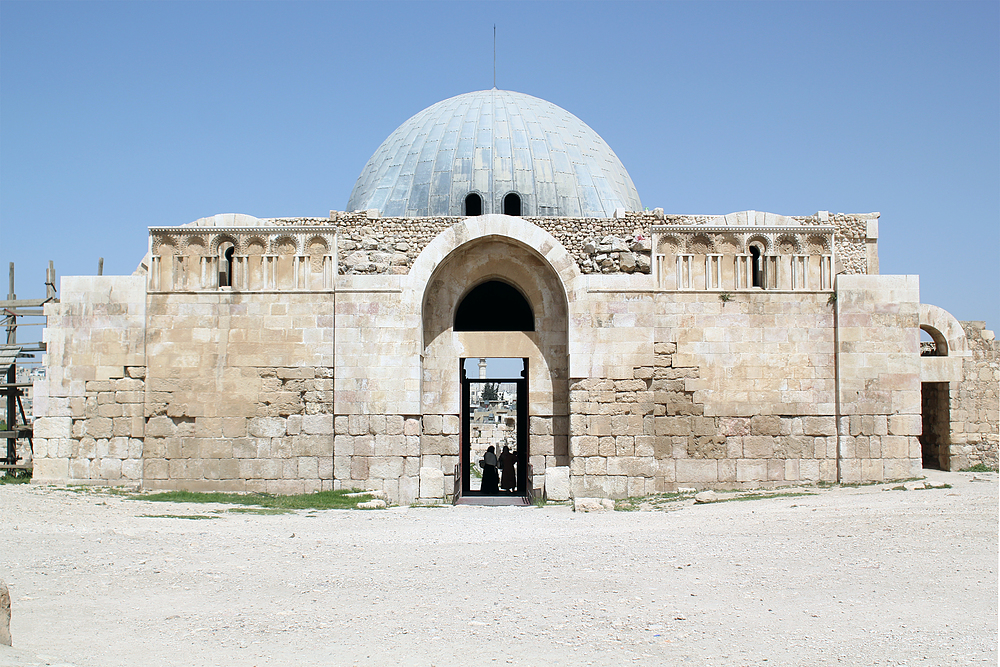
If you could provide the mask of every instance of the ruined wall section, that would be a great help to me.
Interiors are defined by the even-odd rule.
[[[681,226],[713,224],[725,216],[664,214],[660,208],[652,212],[624,212],[618,217],[602,219],[592,218],[525,217],[524,219],[552,234],[573,257],[582,273],[617,274],[649,274],[652,269],[651,229],[655,225],[672,225]],[[421,250],[444,230],[467,218],[459,217],[431,217],[417,218],[381,217],[377,211],[332,212],[329,220],[294,218],[265,220],[265,224],[300,226],[305,225],[334,224],[339,232],[339,272],[343,274],[406,274]],[[877,221],[880,214],[832,214],[820,212],[812,216],[794,216],[789,219],[805,225],[833,225],[836,229],[836,250],[842,272],[850,273],[877,273]],[[743,217],[750,213],[764,217],[762,212],[742,212]]]
[[[972,356],[963,359],[963,382],[951,382],[950,393],[951,427],[950,470],[960,470],[980,463],[996,469],[998,465],[998,447],[1000,443],[1000,344],[992,331],[985,329],[985,322],[961,322]]]
[[[48,348],[45,357],[47,377],[34,383],[34,413],[39,416],[35,423],[33,444],[34,454],[33,482],[42,483],[115,484],[138,484],[142,474],[143,405],[145,386],[145,276],[87,276],[83,277],[63,277],[60,282],[60,303],[46,304],[47,326],[42,336]]]
[[[620,293],[594,290],[595,280],[587,300],[593,338],[576,341],[576,350],[589,349],[589,365],[572,358],[570,480],[574,495],[620,497],[672,491],[680,487],[713,488],[760,488],[796,483],[837,480],[833,310],[826,294],[804,293],[794,302],[767,292],[739,294],[724,302],[714,293]]]

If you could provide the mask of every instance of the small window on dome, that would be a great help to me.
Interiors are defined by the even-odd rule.
[[[518,194],[514,193],[508,193],[503,200],[503,214],[511,216],[521,216],[521,200]]]
[[[465,216],[479,216],[483,214],[482,207],[482,198],[476,193],[469,193],[465,199]]]

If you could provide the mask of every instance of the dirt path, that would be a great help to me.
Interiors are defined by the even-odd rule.
[[[574,514],[567,508],[401,508],[384,511],[326,511],[267,516],[214,512],[225,507],[138,502],[104,494],[9,485],[0,487],[4,537],[0,552],[0,578],[7,580],[12,596],[14,651],[0,649],[0,665],[69,664],[80,667],[129,665],[507,665],[997,665],[998,475],[927,472],[930,479],[949,482],[953,488],[899,492],[887,486],[823,490],[812,496],[681,506],[674,511]],[[145,515],[193,515],[208,519],[165,518]]]

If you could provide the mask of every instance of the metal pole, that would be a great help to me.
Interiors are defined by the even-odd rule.
[[[10,386],[5,388],[6,410],[5,422],[7,431],[13,431],[16,423],[16,409],[17,387]],[[7,344],[16,344],[16,316],[11,313],[15,311],[8,311]],[[16,438],[7,437],[5,462],[9,464],[16,464]],[[16,299],[15,291],[15,269],[14,262],[10,262],[9,269],[9,287],[8,300],[12,301]],[[12,362],[6,373],[6,383],[12,385],[16,383],[16,365]]]
[[[103,269],[104,259],[102,256],[98,261],[98,270],[97,275],[102,277],[103,273]]]

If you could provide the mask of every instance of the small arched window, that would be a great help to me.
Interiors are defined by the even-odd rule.
[[[521,216],[521,199],[517,193],[508,193],[503,200],[503,214],[511,216]]]
[[[483,214],[482,207],[482,199],[478,193],[469,193],[465,199],[465,216],[479,216]]]
[[[751,245],[749,249],[751,257],[751,261],[752,287],[763,287],[763,274],[762,257],[760,248],[755,245]]]
[[[233,287],[233,260],[235,249],[232,243],[224,242],[219,249],[219,287]]]

